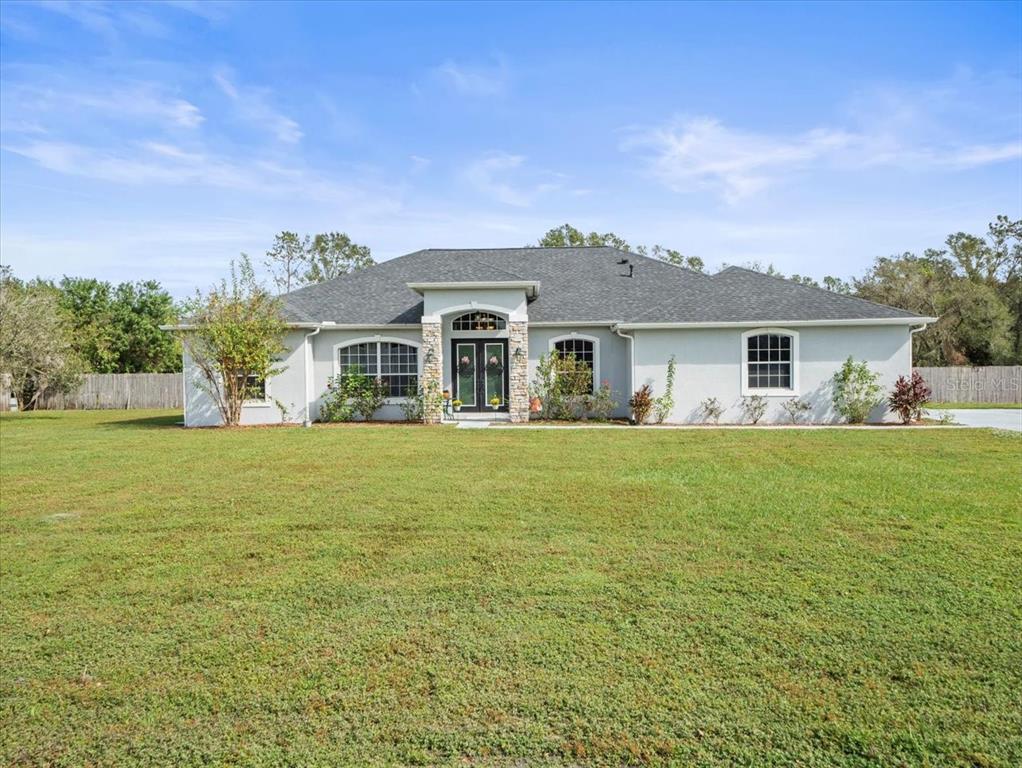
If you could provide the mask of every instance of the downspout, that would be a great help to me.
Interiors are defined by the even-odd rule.
[[[618,324],[611,327],[615,334],[625,339],[629,342],[629,374],[628,391],[625,393],[630,397],[634,389],[634,337],[622,332]]]
[[[307,428],[311,426],[311,406],[312,402],[310,373],[312,353],[311,346],[311,337],[316,335],[322,330],[322,326],[317,326],[314,330],[306,334],[304,338],[305,362],[304,372],[305,374],[305,397],[306,401],[305,414],[303,422],[303,426]]]

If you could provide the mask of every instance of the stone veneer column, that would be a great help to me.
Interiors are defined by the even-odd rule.
[[[423,379],[422,386],[427,395],[425,399],[423,419],[424,423],[438,423],[442,420],[443,412],[443,404],[439,400],[439,394],[443,388],[443,380],[442,325],[439,321],[434,322],[422,321],[422,330]],[[429,396],[432,387],[434,397]]]
[[[512,321],[508,323],[509,331],[509,354],[510,360],[509,383],[509,403],[510,421],[517,423],[528,422],[530,414],[529,407],[528,378],[528,325],[526,321]],[[515,354],[517,350],[521,350],[520,354]]]

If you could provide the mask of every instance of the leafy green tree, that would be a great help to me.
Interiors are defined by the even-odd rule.
[[[176,340],[160,330],[159,325],[172,323],[176,314],[173,298],[156,281],[126,282],[114,287],[109,283],[90,278],[64,277],[59,284],[59,301],[69,320],[72,330],[72,344],[90,371],[101,373],[173,372],[181,369],[180,347]]]
[[[185,305],[185,330],[178,332],[185,349],[199,370],[202,388],[214,401],[225,426],[239,425],[244,400],[254,398],[259,384],[284,371],[276,359],[286,349],[282,340],[286,329],[279,299],[271,295],[256,279],[250,260],[244,254],[236,264],[232,261],[229,280],[223,280],[206,294],[199,293]]]

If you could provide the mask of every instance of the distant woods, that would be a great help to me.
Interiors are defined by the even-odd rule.
[[[279,293],[286,293],[307,284],[323,282],[375,264],[369,247],[354,243],[346,233],[334,232],[301,237],[296,233],[285,231],[276,234],[272,247],[267,251],[264,263]]]
[[[960,232],[947,236],[943,248],[928,248],[920,255],[908,252],[893,256],[876,258],[871,268],[861,277],[846,279],[828,275],[819,282],[811,277],[795,274],[786,277],[795,282],[901,308],[921,315],[940,317],[939,321],[913,336],[915,365],[923,366],[970,365],[1022,365],[1022,221],[999,215],[983,235]],[[585,233],[567,224],[548,231],[539,241],[540,246],[611,246],[704,272],[703,260],[660,245],[634,247],[615,233]],[[785,276],[772,265],[752,262],[737,265],[779,277]]]

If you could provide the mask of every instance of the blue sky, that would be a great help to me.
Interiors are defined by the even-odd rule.
[[[346,231],[381,260],[423,247],[519,246],[561,223],[617,233],[634,243],[660,243],[703,258],[710,266],[756,260],[805,275],[859,275],[876,256],[937,245],[953,230],[982,232],[996,213],[1022,216],[1022,4],[1012,3],[921,4],[464,4],[4,3],[0,7],[0,238],[3,260],[22,276],[92,275],[112,280],[159,279],[180,297],[215,280],[241,250],[260,257],[277,231]]]

